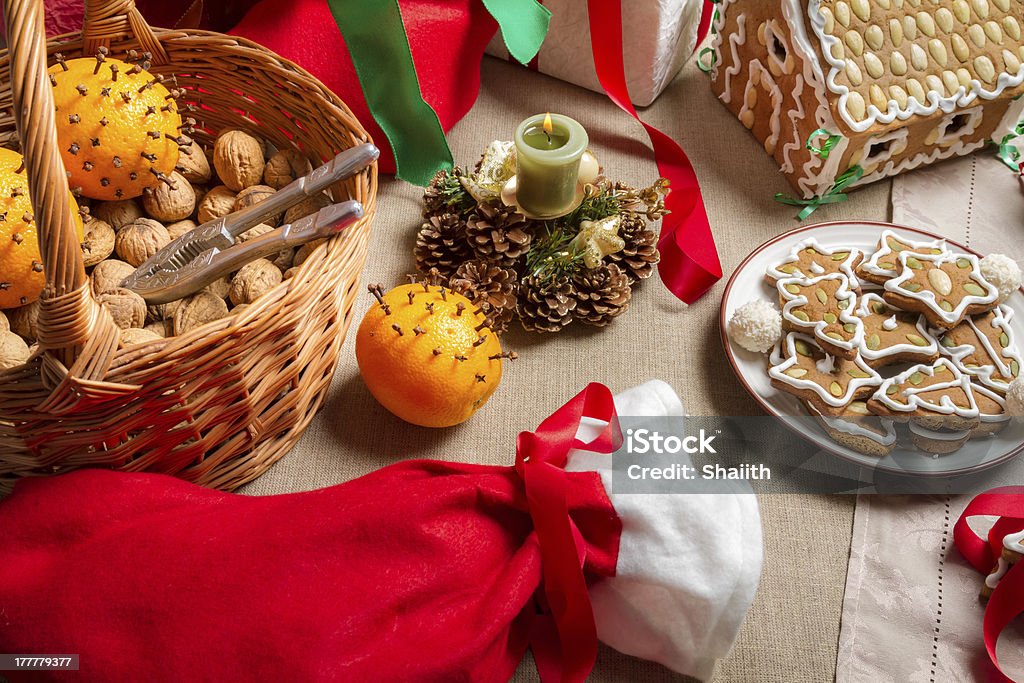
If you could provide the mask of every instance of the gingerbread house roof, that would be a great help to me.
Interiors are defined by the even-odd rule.
[[[828,89],[839,98],[837,110],[844,123],[857,133],[874,125],[906,120],[917,115],[929,115],[939,110],[947,113],[970,105],[979,99],[992,100],[1024,83],[1024,0],[808,0],[808,21],[821,49],[824,76]]]

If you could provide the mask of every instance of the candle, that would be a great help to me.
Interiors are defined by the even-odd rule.
[[[515,138],[517,158],[516,201],[523,210],[534,216],[544,218],[563,215],[572,209],[576,202],[581,158],[589,143],[587,132],[577,121],[562,115],[545,114],[527,118],[517,128]]]

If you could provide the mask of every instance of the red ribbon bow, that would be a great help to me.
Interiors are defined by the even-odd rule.
[[[567,477],[564,469],[569,451],[575,447],[601,453],[613,453],[622,442],[612,394],[604,385],[592,383],[540,424],[536,432],[520,432],[517,441],[516,469],[523,481],[530,513],[539,543],[542,563],[544,596],[549,613],[537,621],[530,643],[542,681],[560,680],[564,683],[584,681],[593,667],[597,653],[596,627],[583,570],[585,547],[578,530],[570,518],[566,499]],[[584,416],[608,423],[592,442],[586,443],[575,437]]]
[[[1010,486],[996,488],[979,495],[970,502],[954,527],[954,544],[967,561],[982,574],[987,575],[995,568],[1003,547],[1003,538],[1007,535],[1024,529],[1024,486]],[[996,653],[996,645],[1002,632],[1013,619],[1024,612],[1024,559],[1014,564],[999,582],[988,600],[983,621],[984,642],[990,658],[998,673],[998,680],[1013,683],[1000,667]],[[986,540],[981,537],[969,526],[968,519],[976,516],[995,516],[999,517],[989,532]]]

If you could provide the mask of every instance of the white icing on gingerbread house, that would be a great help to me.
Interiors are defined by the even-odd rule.
[[[1024,115],[1024,0],[720,0],[714,26],[712,86],[718,96],[774,157],[800,197],[809,198],[827,193],[844,172],[859,166],[864,174],[848,187],[861,185],[942,159],[967,154],[1008,133]],[[821,149],[833,135],[826,156],[807,147]]]

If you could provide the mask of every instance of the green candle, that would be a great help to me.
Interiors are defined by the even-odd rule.
[[[523,210],[537,217],[552,217],[563,215],[573,208],[576,198],[581,158],[589,143],[587,132],[577,121],[563,115],[541,114],[526,119],[517,128],[515,138],[517,158],[516,201]]]

